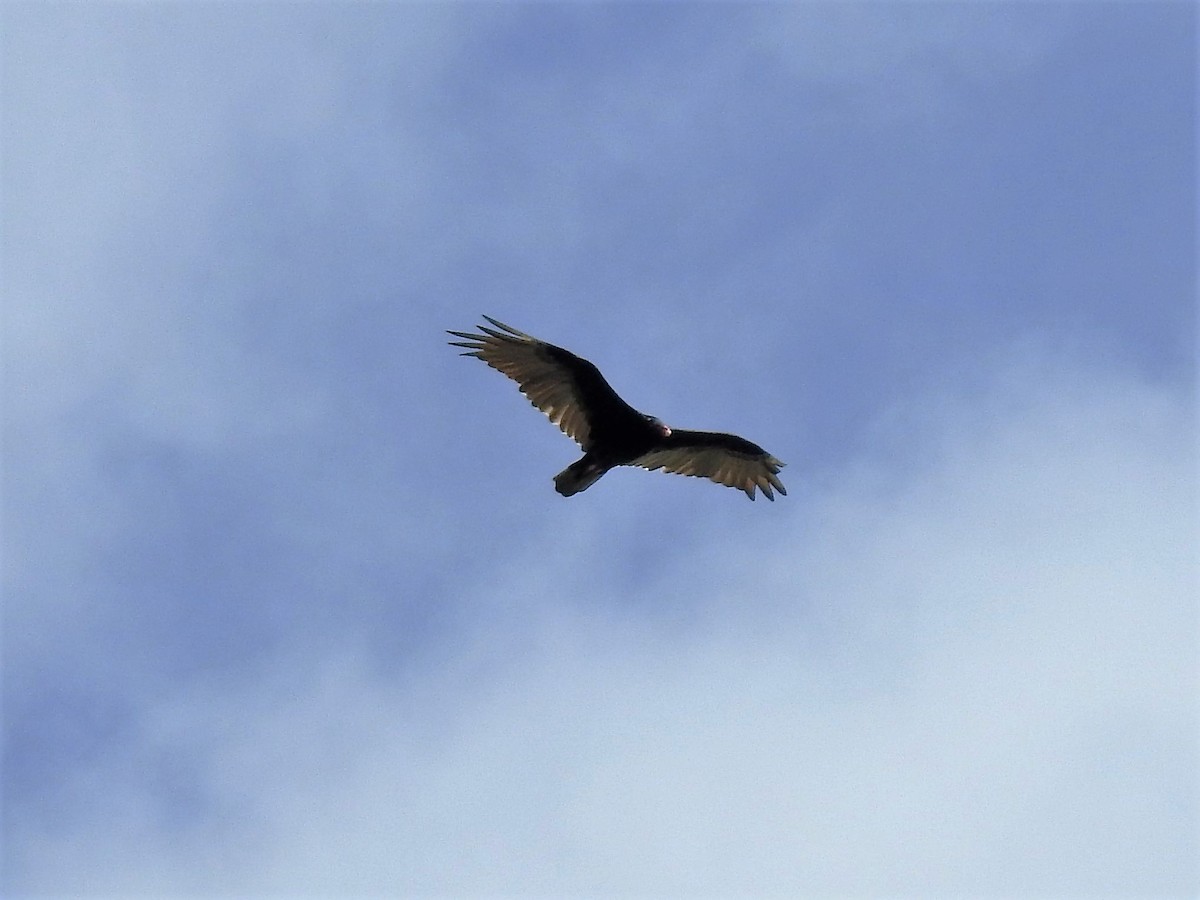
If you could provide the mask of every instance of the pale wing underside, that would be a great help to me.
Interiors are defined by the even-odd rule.
[[[774,500],[773,489],[786,496],[786,490],[776,475],[785,464],[768,454],[746,454],[720,446],[689,446],[685,445],[654,450],[633,461],[631,465],[653,470],[660,469],[677,474],[707,478],[717,483],[744,491],[751,500],[756,500],[755,488],[759,488],[769,500]]]
[[[522,393],[556,425],[583,448],[587,448],[590,438],[589,425],[572,370],[555,358],[555,352],[575,358],[568,353],[484,315],[497,330],[478,325],[481,335],[452,331],[448,333],[466,340],[451,344],[468,349],[461,355],[479,358],[517,383]]]

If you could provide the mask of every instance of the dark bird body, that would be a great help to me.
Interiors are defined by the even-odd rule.
[[[582,458],[554,477],[556,491],[568,497],[589,487],[612,467],[626,465],[709,478],[715,482],[740,489],[754,501],[756,488],[773,501],[773,489],[786,496],[786,491],[777,476],[784,464],[754,443],[732,434],[671,429],[655,418],[636,411],[611,388],[594,364],[564,349],[539,340],[484,315],[493,328],[478,326],[480,334],[451,331],[447,333],[465,340],[449,342],[468,351],[461,355],[477,357],[517,382],[521,391],[586,452]]]

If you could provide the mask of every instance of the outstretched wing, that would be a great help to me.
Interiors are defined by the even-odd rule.
[[[605,380],[595,365],[559,347],[539,340],[489,317],[483,316],[494,328],[477,326],[481,334],[447,331],[452,335],[465,340],[448,342],[454,346],[466,348],[464,355],[478,358],[515,381],[523,394],[555,424],[586,451],[597,434],[629,417],[638,418],[640,414],[621,399]]]
[[[774,500],[773,489],[783,495],[787,493],[777,475],[784,464],[757,445],[740,437],[730,434],[673,429],[669,435],[661,439],[657,447],[629,464],[651,470],[662,469],[667,472],[708,478],[712,481],[744,491],[754,501],[756,487],[770,500]]]

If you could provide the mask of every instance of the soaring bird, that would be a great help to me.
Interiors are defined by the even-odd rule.
[[[446,333],[463,340],[448,343],[467,350],[460,355],[476,357],[515,381],[524,395],[584,451],[584,456],[554,477],[555,488],[562,496],[571,496],[588,488],[613,467],[625,465],[701,477],[743,491],[754,501],[756,487],[773,502],[773,489],[786,496],[785,488],[777,476],[785,464],[754,443],[732,434],[672,429],[656,418],[636,411],[613,390],[594,364],[564,349],[533,337],[485,315],[492,328],[477,325],[480,334],[452,331]]]

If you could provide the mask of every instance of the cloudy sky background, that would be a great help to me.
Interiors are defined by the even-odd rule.
[[[1196,894],[1197,832],[1195,10],[1189,3],[1034,5],[36,5],[3,7],[3,886],[6,894],[572,894],[1001,895]],[[483,311],[594,360],[632,404],[677,426],[738,431],[785,460],[789,496],[771,505],[698,480],[621,469],[569,501],[549,481],[579,454],[501,376],[445,347],[443,328],[469,329]]]

